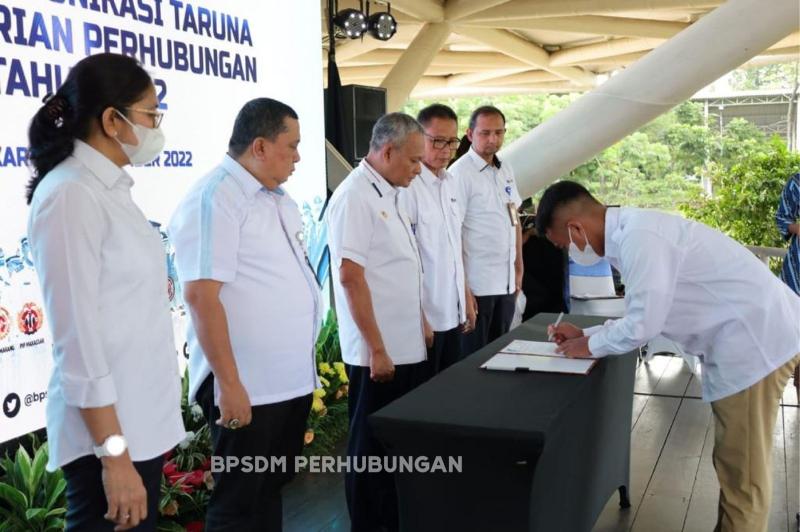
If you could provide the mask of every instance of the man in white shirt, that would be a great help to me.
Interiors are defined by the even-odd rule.
[[[373,129],[369,153],[333,193],[327,212],[334,292],[342,354],[350,381],[349,405],[350,427],[347,452],[353,467],[365,463],[366,457],[386,455],[382,446],[373,436],[367,422],[369,415],[411,390],[424,376],[427,343],[432,342],[433,334],[425,319],[422,306],[423,279],[419,255],[409,219],[400,203],[398,195],[419,174],[424,152],[423,129],[411,116],[392,112],[378,120]],[[393,476],[389,473],[355,473],[352,468],[345,476],[345,491],[353,531],[396,530],[398,526],[397,504]]]
[[[420,253],[423,270],[423,307],[426,317],[434,332],[433,346],[428,351],[428,369],[431,376],[461,359],[463,333],[471,331],[475,321],[475,311],[472,297],[468,299],[465,289],[461,232],[461,210],[454,178],[446,168],[459,144],[457,115],[451,108],[441,104],[433,104],[421,110],[417,117],[424,130],[425,146],[420,175],[399,195],[402,206],[410,218],[412,228]]]
[[[502,146],[505,132],[505,117],[499,109],[486,105],[472,112],[467,134],[472,147],[448,169],[459,185],[464,218],[462,228],[466,282],[476,301],[477,315],[475,330],[465,338],[465,356],[508,332],[514,315],[516,296],[521,288],[523,273],[521,230],[517,214],[521,201],[511,167],[507,162],[501,162],[496,155]]]
[[[263,457],[287,460],[286,471],[253,472],[241,467],[227,468],[215,473],[215,483],[206,518],[206,530],[280,530],[282,524],[281,489],[292,477],[294,458],[301,453],[312,393],[317,384],[315,347],[321,309],[318,282],[306,258],[301,217],[296,204],[281,187],[292,173],[299,158],[300,133],[297,114],[284,103],[262,97],[246,103],[236,118],[227,154],[221,163],[191,189],[174,214],[169,231],[175,248],[177,268],[192,319],[188,334],[189,352],[190,401],[196,399],[204,411],[210,427],[215,455],[227,458]]]
[[[744,247],[722,233],[696,222],[659,212],[627,208],[607,208],[592,197],[580,184],[564,181],[548,187],[540,203],[537,219],[537,229],[556,245],[568,250],[573,261],[586,266],[604,257],[621,273],[626,285],[625,317],[584,331],[566,322],[550,329],[559,345],[558,351],[572,357],[600,357],[628,352],[661,334],[681,345],[685,352],[699,357],[703,366],[703,400],[710,401],[715,421],[714,465],[721,485],[717,531],[766,532],[770,505],[772,433],[780,399],[791,374],[800,359],[800,299]]]

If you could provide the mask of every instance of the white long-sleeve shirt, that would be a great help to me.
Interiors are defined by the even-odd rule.
[[[50,454],[48,467],[51,471],[82,456],[93,454],[94,442],[80,414],[80,409],[114,405],[132,461],[148,460],[166,452],[185,437],[180,408],[180,380],[167,291],[167,276],[164,249],[159,234],[131,199],[133,181],[125,171],[85,143],[76,140],[74,154],[53,169],[37,187],[31,206],[28,227],[33,259],[43,292],[46,321],[52,330],[54,366],[48,389],[46,413]]]
[[[621,272],[626,288],[624,317],[584,331],[589,337],[589,348],[594,357],[624,353],[636,348],[660,334],[680,344],[686,352],[698,356],[703,363],[703,398],[707,401],[715,401],[750,387],[800,352],[800,299],[745,247],[718,231],[696,222],[660,212],[629,208],[608,208],[606,215],[605,238],[605,257]]]

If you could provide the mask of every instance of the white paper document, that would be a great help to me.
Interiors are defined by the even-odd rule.
[[[558,345],[553,342],[527,341],[525,340],[514,340],[499,351],[501,353],[550,356],[564,357],[564,355],[556,352],[555,350]]]
[[[573,359],[557,356],[547,356],[512,354],[500,352],[494,356],[481,366],[482,369],[503,371],[540,372],[560,373],[584,375],[588,373],[595,363],[596,359]]]

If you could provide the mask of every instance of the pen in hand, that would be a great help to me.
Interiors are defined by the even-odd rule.
[[[553,341],[555,333],[555,330],[558,326],[563,318],[565,312],[561,312],[558,317],[556,321],[552,326],[551,331],[553,331],[548,334],[548,341]]]

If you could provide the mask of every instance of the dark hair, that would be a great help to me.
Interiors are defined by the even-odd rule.
[[[474,129],[476,125],[478,118],[483,115],[499,115],[502,119],[505,125],[506,120],[505,115],[497,108],[493,106],[489,105],[485,105],[477,108],[472,113],[470,117],[469,124],[469,129]]]
[[[449,163],[448,168],[457,161],[457,160],[468,152],[471,146],[471,142],[466,134],[461,137],[459,145],[454,156],[453,160]]]
[[[241,109],[236,118],[228,147],[229,153],[234,157],[240,157],[255,139],[260,137],[273,141],[282,133],[289,130],[283,119],[287,118],[298,119],[297,113],[289,106],[277,100],[266,98],[257,98],[247,102]]]
[[[417,116],[417,121],[425,127],[426,127],[432,119],[436,118],[448,120],[452,120],[458,123],[458,118],[453,109],[446,105],[442,104],[434,103],[420,110]]]
[[[106,109],[112,107],[124,114],[126,108],[142,98],[143,94],[152,84],[152,80],[136,59],[119,54],[103,53],[84,58],[73,66],[64,82],[54,95],[47,95],[42,106],[33,117],[28,130],[29,146],[28,158],[32,167],[32,176],[27,187],[26,200],[30,203],[36,188],[52,169],[72,154],[75,139],[86,140],[91,132],[91,127],[95,120],[99,120]]]
[[[553,222],[554,215],[557,210],[577,200],[586,199],[599,204],[586,188],[576,182],[564,180],[554,184],[546,189],[538,205],[536,224],[538,233],[544,235],[551,226]]]

